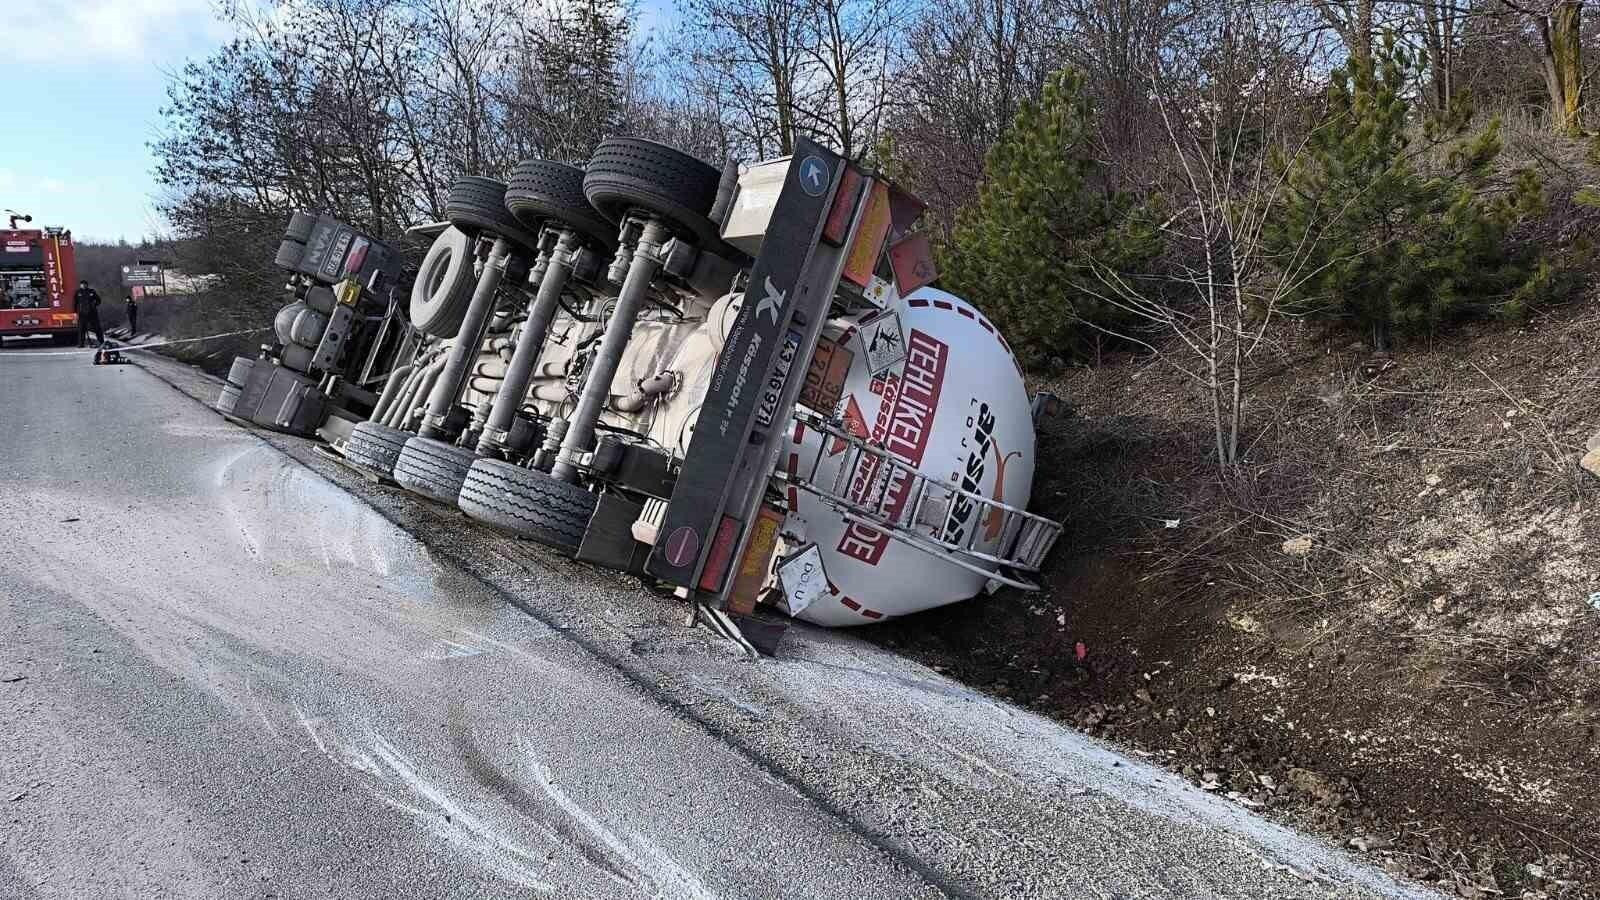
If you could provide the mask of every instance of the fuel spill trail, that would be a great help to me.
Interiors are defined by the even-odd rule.
[[[621,581],[466,525],[458,515],[358,482],[288,438],[263,439],[226,422],[172,386],[203,395],[209,383],[170,363],[107,367],[0,352],[0,453],[10,466],[0,531],[0,897],[154,896],[573,897],[1382,896],[1406,890],[1346,858],[1027,712],[1003,705],[846,636],[801,629],[789,637],[784,658],[751,665],[709,636],[680,628],[675,606]]]

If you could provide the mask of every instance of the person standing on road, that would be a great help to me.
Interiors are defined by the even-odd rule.
[[[137,326],[138,306],[132,294],[125,296],[125,311],[128,324],[128,334],[131,339],[137,332]]]
[[[79,320],[79,347],[85,347],[87,335],[91,330],[95,333],[98,345],[104,345],[104,336],[99,314],[101,299],[99,294],[85,280],[81,280],[74,297]]]

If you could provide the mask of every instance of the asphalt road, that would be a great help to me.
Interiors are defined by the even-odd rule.
[[[796,628],[778,658],[749,663],[711,635],[682,627],[682,608],[631,583],[473,526],[458,515],[353,477],[297,440],[238,429],[189,396],[212,397],[214,383],[170,361],[104,368],[50,349],[0,350],[0,451],[5,481],[0,508],[0,897],[110,897],[1260,897],[1388,896],[1412,892],[1345,856],[1029,712],[996,701],[845,635]]]

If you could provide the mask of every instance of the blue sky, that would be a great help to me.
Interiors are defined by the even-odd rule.
[[[69,227],[79,239],[134,240],[162,229],[151,200],[155,187],[148,144],[156,134],[165,94],[165,72],[180,67],[185,58],[207,54],[227,38],[227,30],[214,18],[209,0],[17,0],[0,13],[6,58],[0,65],[5,84],[4,124],[0,126],[0,207],[33,214],[36,223]]]
[[[212,0],[0,0],[1,79],[5,84],[0,131],[0,210],[11,209],[34,215],[34,224],[69,227],[78,238],[100,241],[129,240],[162,233],[167,227],[155,209],[154,162],[148,146],[159,134],[168,73],[179,69],[187,59],[206,56],[229,38],[229,28],[216,17]],[[657,27],[669,18],[673,0],[640,0],[641,32]]]

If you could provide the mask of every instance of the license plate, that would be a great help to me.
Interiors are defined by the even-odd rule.
[[[801,335],[790,329],[785,335],[784,342],[775,365],[769,376],[763,392],[757,412],[757,421],[761,427],[769,427],[775,416],[781,395],[798,352]]]

